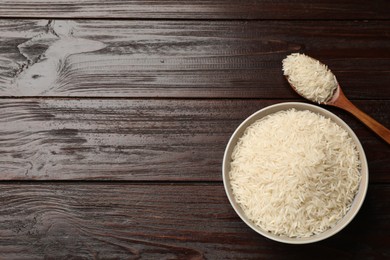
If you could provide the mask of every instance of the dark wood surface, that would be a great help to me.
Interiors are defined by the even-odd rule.
[[[291,52],[304,52],[321,60],[334,71],[346,95],[358,106],[386,126],[390,127],[390,6],[386,0],[368,1],[264,1],[213,0],[197,1],[72,1],[0,1],[0,259],[385,259],[390,257],[390,146],[375,135],[350,114],[335,108],[325,107],[346,121],[358,136],[366,152],[370,175],[368,195],[363,207],[351,224],[334,237],[314,244],[300,246],[280,244],[267,239],[254,232],[241,221],[230,205],[223,189],[221,167],[224,149],[235,128],[250,114],[269,105],[289,101],[305,102],[290,89],[281,72],[281,60]]]
[[[221,159],[229,137],[244,119],[261,108],[286,100],[276,100],[208,99],[204,100],[162,99],[103,99],[1,99],[0,130],[0,168],[3,180],[88,180],[185,181],[221,181]],[[370,178],[371,182],[390,181],[388,170],[390,162],[390,150],[387,145],[357,120],[345,112],[329,108],[347,122],[354,130],[360,139],[367,153],[370,170],[374,172]],[[390,111],[390,100],[363,100],[354,103],[386,125],[390,125],[390,114],[383,111]],[[291,101],[302,101],[298,99]]]
[[[390,19],[390,8],[387,0],[366,1],[362,0],[318,0],[314,1],[296,0],[249,0],[245,1],[239,0],[142,0],[58,0],[54,1],[42,0],[0,0],[0,16],[7,17],[39,17],[62,18],[109,18],[168,19]]]
[[[281,60],[291,52],[301,51],[320,59],[334,71],[347,96],[354,99],[379,99],[390,96],[390,89],[386,83],[390,82],[389,21],[201,21],[75,20],[0,20],[0,47],[3,54],[0,60],[0,96],[60,96],[103,97],[134,97],[269,98],[295,98],[281,72]]]
[[[137,184],[91,183],[63,183],[25,184],[12,183],[0,185],[0,222],[0,250],[5,258],[26,259],[79,259],[83,258],[112,259],[271,259],[384,259],[390,252],[388,245],[390,190],[390,185],[371,185],[364,205],[359,214],[347,228],[333,237],[320,243],[298,246],[276,243],[260,236],[244,224],[230,207],[221,183],[188,184],[168,183],[161,184],[141,183]]]

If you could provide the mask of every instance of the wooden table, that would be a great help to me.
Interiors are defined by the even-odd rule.
[[[291,52],[303,52],[323,61],[334,71],[346,95],[357,105],[386,126],[390,127],[390,6],[387,0],[294,1],[184,0],[107,1],[43,0],[8,1],[1,0],[0,9],[0,259],[307,259],[382,259],[390,257],[390,147],[349,114],[338,109],[328,108],[347,122],[360,138],[368,158],[370,174],[369,190],[364,206],[350,225],[334,237],[318,243],[300,246],[282,244],[268,240],[248,228],[233,211],[224,192],[221,173],[222,156],[229,137],[241,121],[254,112],[269,105],[287,101],[305,102],[290,89],[281,72],[281,60]]]

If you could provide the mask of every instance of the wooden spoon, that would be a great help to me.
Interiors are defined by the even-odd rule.
[[[320,103],[322,104],[334,106],[340,108],[349,112],[352,114],[362,122],[380,137],[384,140],[390,145],[390,130],[365,113],[355,106],[344,94],[340,86],[338,85],[332,97],[329,101]],[[306,98],[298,92],[297,92],[295,87],[288,81],[293,90],[301,96]]]

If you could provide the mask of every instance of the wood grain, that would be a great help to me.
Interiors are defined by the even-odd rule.
[[[4,259],[88,259],[260,259],[284,259],[285,255],[290,259],[328,259],[341,257],[345,259],[357,258],[364,259],[372,258],[379,259],[386,258],[390,252],[388,246],[390,192],[390,185],[370,185],[365,203],[357,216],[349,226],[328,240],[298,247],[274,242],[262,237],[253,231],[240,220],[229,204],[222,184],[163,184],[153,185],[89,183],[85,184],[11,184],[0,184],[0,223],[0,257]]]
[[[252,113],[266,106],[284,101],[282,100],[217,100],[209,99],[205,100],[125,99],[0,99],[0,179],[6,180],[123,180],[220,181],[223,152],[230,136],[238,125]],[[377,182],[389,181],[388,166],[390,162],[390,152],[386,144],[356,119],[340,110],[329,108],[345,120],[359,137],[367,154],[372,183]],[[357,105],[385,125],[390,126],[390,101],[355,101]]]
[[[347,112],[331,107],[325,107],[338,115],[355,131],[365,150],[369,165],[370,181],[366,201],[356,218],[342,231],[331,238],[314,244],[294,246],[273,242],[254,232],[240,220],[230,205],[223,188],[221,170],[223,152],[231,134],[246,117],[265,106],[287,101],[303,101],[291,90],[281,72],[281,60],[292,52],[303,52],[320,60],[331,67],[348,99],[388,128],[390,124],[390,6],[387,0],[322,0],[314,1],[292,0],[58,0],[0,0],[0,259],[238,259],[385,259],[389,257],[390,209],[390,151],[388,145]]]
[[[390,19],[390,9],[387,0],[361,1],[342,0],[338,1],[330,0],[311,1],[299,0],[275,0],[271,1],[263,0],[244,1],[236,0],[145,0],[125,0],[121,1],[113,0],[85,0],[81,1],[71,0],[58,0],[54,1],[36,0],[13,1],[1,0],[0,5],[0,17],[26,17],[99,18],[122,18],[195,19]]]
[[[388,87],[390,81],[390,21],[163,21],[57,20],[0,20],[0,96],[32,96],[127,97],[260,98],[297,98],[296,94],[290,89],[281,71],[281,61],[287,54],[298,51],[306,53],[328,64],[336,75],[347,96],[353,99],[390,99],[390,91]]]

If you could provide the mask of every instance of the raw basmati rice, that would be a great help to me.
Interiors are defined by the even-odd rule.
[[[321,233],[334,226],[348,211],[357,192],[360,181],[360,164],[359,155],[355,144],[347,131],[328,118],[307,110],[302,111],[291,109],[272,114],[257,121],[248,127],[237,143],[232,154],[231,168],[229,176],[234,197],[248,218],[258,226],[276,235],[292,237],[307,237]]]
[[[306,55],[298,53],[293,53],[285,58],[282,62],[284,74],[287,78],[290,84],[294,86],[297,92],[306,98],[314,102],[321,103],[329,101],[333,95],[338,85],[335,75],[323,64],[321,62]]]

